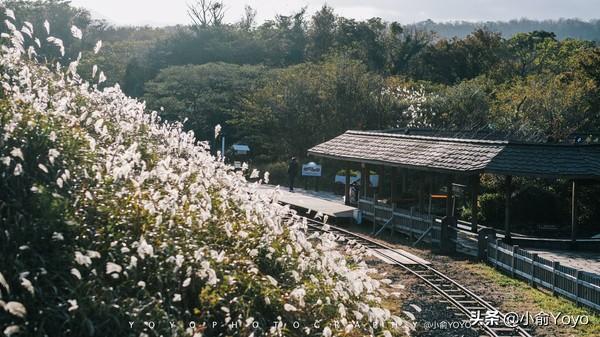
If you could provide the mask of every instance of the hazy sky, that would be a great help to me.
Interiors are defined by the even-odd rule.
[[[226,21],[231,22],[236,21],[242,16],[244,5],[250,5],[258,11],[257,20],[261,22],[272,17],[276,14],[289,14],[306,5],[310,14],[326,3],[335,9],[336,14],[362,19],[378,16],[390,21],[398,21],[402,23],[412,23],[429,19],[436,21],[463,20],[473,21],[506,20],[525,17],[535,19],[579,18],[586,20],[596,18],[600,15],[600,1],[596,0],[432,0],[333,0],[326,1],[314,0],[269,0],[263,1],[241,0],[225,0],[226,10]],[[90,9],[94,16],[106,19],[113,23],[121,25],[137,25],[142,24],[159,25],[186,24],[190,22],[186,12],[188,3],[194,3],[196,0],[72,0],[72,4]]]

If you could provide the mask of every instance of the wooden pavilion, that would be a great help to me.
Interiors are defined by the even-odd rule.
[[[575,241],[578,233],[576,194],[578,183],[583,180],[600,180],[600,144],[545,144],[508,141],[452,138],[398,134],[380,131],[370,132],[348,131],[343,134],[309,149],[308,155],[339,160],[347,162],[346,177],[345,200],[349,200],[350,163],[359,164],[362,172],[360,199],[368,199],[369,189],[367,185],[369,173],[373,167],[383,177],[385,168],[391,169],[390,175],[390,200],[394,201],[397,194],[397,179],[407,171],[422,172],[423,180],[434,178],[445,182],[447,194],[446,201],[446,216],[454,216],[454,207],[452,202],[453,184],[457,180],[466,181],[470,191],[473,210],[471,222],[471,231],[478,232],[478,200],[481,174],[486,173],[504,176],[505,194],[505,205],[504,230],[507,241],[511,239],[511,196],[513,192],[512,181],[513,176],[567,179],[571,181],[571,241]],[[420,182],[419,194],[423,188]]]

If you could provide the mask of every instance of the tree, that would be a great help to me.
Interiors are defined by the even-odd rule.
[[[496,94],[496,101],[491,112],[491,119],[495,128],[508,131],[520,138],[537,141],[565,141],[568,135],[577,130],[585,130],[597,119],[597,112],[593,110],[590,101],[596,96],[597,88],[592,80],[576,74],[566,72],[556,75],[549,73],[530,75],[523,79],[518,79],[511,83],[503,86]]]
[[[411,74],[418,79],[427,80],[447,84],[453,84],[466,79],[471,79],[494,69],[500,60],[503,52],[503,45],[501,37],[499,34],[480,29],[472,33],[464,39],[455,38],[450,40],[443,39],[434,44],[430,45],[425,48],[411,60]]]
[[[203,0],[199,0],[194,4],[188,4],[188,15],[193,22],[193,26],[197,29],[202,29],[212,25],[213,26],[220,26],[224,17],[225,11],[225,7],[223,1]]]
[[[308,32],[309,38],[308,55],[313,60],[319,60],[331,50],[334,45],[335,40],[336,18],[332,8],[326,5],[324,5],[321,9],[314,14],[311,21]]]
[[[259,27],[256,33],[258,38],[264,42],[264,47],[265,55],[269,64],[280,66],[290,65],[300,63],[305,60],[305,52],[307,44],[305,13],[305,7],[299,11],[288,16],[282,15],[277,15],[274,20],[269,20]]]
[[[303,155],[309,147],[336,136],[349,129],[375,129],[388,127],[392,122],[392,116],[387,114],[380,101],[380,94],[383,84],[382,77],[368,72],[366,66],[357,61],[342,57],[330,57],[320,63],[306,63],[273,71],[262,87],[255,91],[244,100],[242,109],[235,114],[229,124],[233,126],[238,133],[238,137],[251,145],[255,155],[263,155],[271,159],[281,159],[290,154]]]
[[[257,86],[265,69],[261,66],[243,66],[221,63],[208,63],[210,64],[198,65],[172,66],[160,71],[156,78],[146,83],[144,98],[150,108],[160,111],[160,115],[169,120],[183,121],[187,119],[186,128],[193,130],[199,139],[212,139],[214,126],[218,124],[224,125],[233,113],[240,110],[241,101],[252,90]]]
[[[244,14],[240,20],[238,24],[240,28],[240,29],[244,30],[249,31],[253,28],[256,23],[256,19],[257,11],[250,6],[249,5],[245,5],[244,10]]]

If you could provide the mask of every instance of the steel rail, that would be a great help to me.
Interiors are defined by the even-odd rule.
[[[425,264],[409,255],[404,254],[387,245],[373,240],[360,234],[352,232],[342,228],[324,223],[301,215],[296,214],[297,217],[305,218],[307,221],[307,226],[314,230],[336,234],[346,241],[354,240],[364,246],[368,249],[373,250],[372,246],[385,249],[374,253],[383,256],[419,278],[432,288],[467,317],[472,318],[475,312],[477,316],[476,326],[490,336],[495,337],[532,337],[532,335],[514,321],[509,326],[505,320],[506,316],[501,311],[465,287],[449,277],[430,266]],[[485,324],[483,317],[487,314],[488,311],[497,312],[499,317],[498,321],[493,324]],[[390,250],[413,262],[413,264],[407,264],[400,261],[392,255],[386,253],[385,250]]]

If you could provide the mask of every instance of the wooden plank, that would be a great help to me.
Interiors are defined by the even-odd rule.
[[[396,260],[401,263],[409,265],[416,264],[430,264],[430,262],[419,257],[406,251],[399,249],[372,249],[377,253],[386,255]]]
[[[317,192],[302,191],[301,189],[295,189],[295,192],[290,192],[286,190],[279,190],[279,201],[287,204],[321,213],[330,217],[351,218],[354,212],[357,208],[351,206],[345,205],[341,199],[336,200],[333,195],[322,192],[317,193]],[[262,185],[257,189],[262,193],[272,193],[275,188],[274,186]]]

